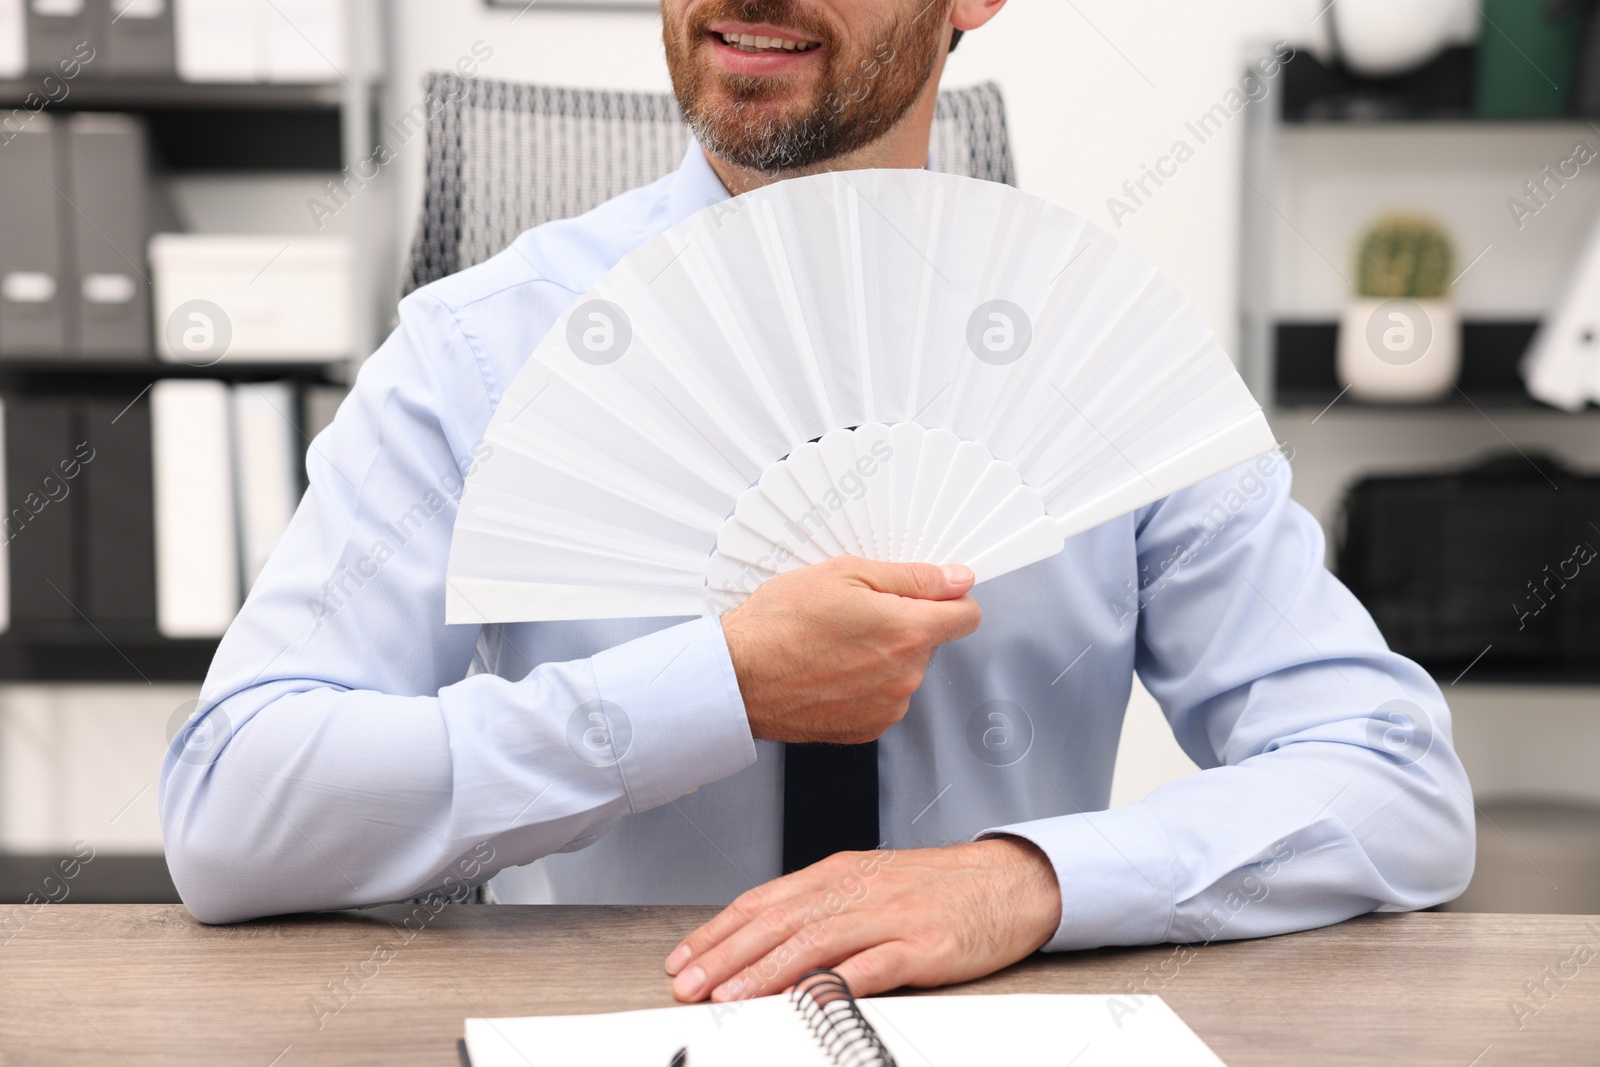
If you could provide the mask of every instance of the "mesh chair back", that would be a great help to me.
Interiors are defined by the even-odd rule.
[[[428,123],[426,178],[422,216],[413,244],[404,285],[406,292],[487,259],[509,245],[519,233],[547,221],[579,215],[624,192],[655,181],[678,167],[690,139],[671,94],[566,89],[438,74],[429,76],[426,98],[443,104]],[[938,171],[1015,184],[1001,92],[995,84],[940,92],[930,148]]]

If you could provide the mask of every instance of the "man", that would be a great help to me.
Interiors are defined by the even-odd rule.
[[[973,589],[967,569],[843,559],[777,577],[724,618],[445,627],[444,576],[456,500],[502,392],[559,314],[627,252],[727,194],[826,168],[925,166],[938,80],[955,33],[980,29],[1005,0],[664,0],[665,43],[677,95],[698,141],[677,173],[580,218],[533,229],[495,259],[424,289],[401,304],[401,327],[363,368],[354,392],[309,455],[310,491],[220,650],[205,687],[195,743],[175,748],[164,765],[162,803],[170,868],[188,906],[204,922],[373,904],[484,881],[501,902],[733,902],[664,961],[680,1000],[777,993],[811,967],[835,965],[861,994],[974,979],[1042,949],[1259,936],[1445,901],[1465,887],[1473,862],[1473,810],[1440,692],[1421,669],[1389,652],[1365,612],[1324,569],[1321,530],[1289,497],[1287,462],[1270,456],[1074,538],[1061,555]],[[1162,705],[1182,746],[1205,770],[1106,812],[1114,755],[1135,669]],[[573,741],[596,729],[611,736],[606,760]]]

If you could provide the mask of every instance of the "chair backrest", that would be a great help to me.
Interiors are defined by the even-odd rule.
[[[444,105],[428,120],[425,198],[407,269],[405,292],[483,261],[508,246],[519,233],[544,222],[579,215],[617,195],[660,178],[678,167],[690,137],[671,94],[564,89],[435,73],[428,78],[427,97]],[[938,170],[1008,184],[1015,183],[1002,97],[996,84],[940,92],[930,148]]]

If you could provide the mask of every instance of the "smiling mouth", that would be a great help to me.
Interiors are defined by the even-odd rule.
[[[821,47],[820,42],[803,41],[756,35],[729,33],[712,33],[714,39],[719,39],[723,44],[747,54],[761,54],[804,53]]]

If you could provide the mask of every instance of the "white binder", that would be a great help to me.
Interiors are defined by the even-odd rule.
[[[156,552],[157,623],[160,633],[169,638],[204,638],[221,636],[239,609],[240,595],[228,389],[224,383],[207,380],[165,380],[151,390]]]
[[[299,482],[296,474],[299,434],[295,425],[295,392],[290,382],[240,384],[232,389],[233,421],[241,560],[245,590],[252,586],[291,519],[298,502]]]

